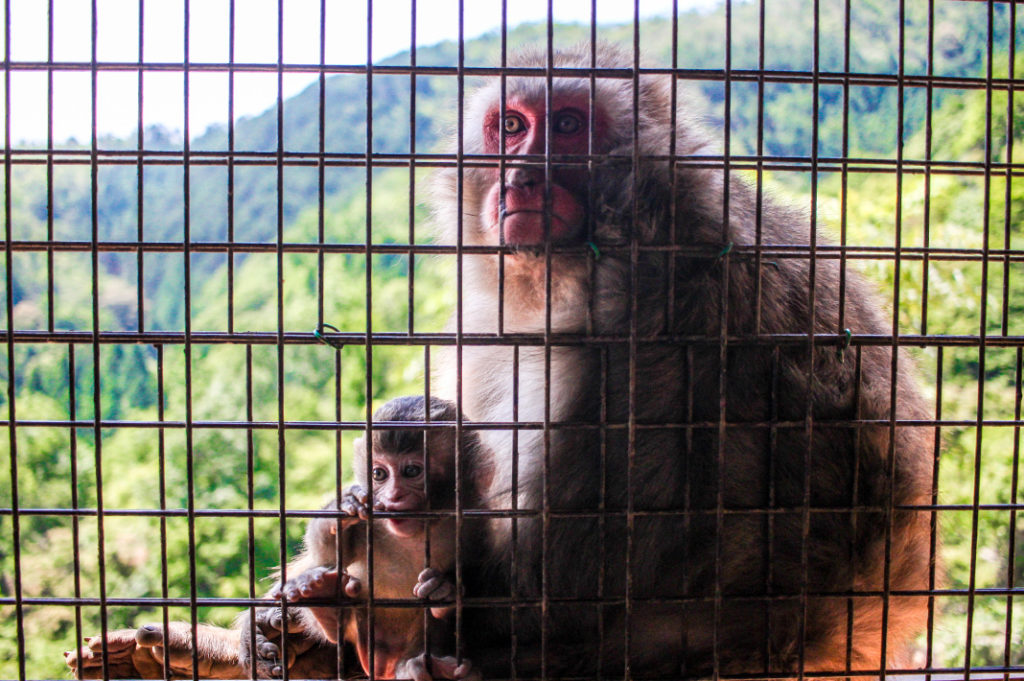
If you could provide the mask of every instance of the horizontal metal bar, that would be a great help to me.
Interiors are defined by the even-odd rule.
[[[754,336],[729,336],[724,339],[731,346],[806,346],[810,338],[817,345],[888,346],[894,345],[924,348],[931,347],[1024,347],[1024,335],[932,335],[908,334],[895,337],[883,334],[866,334],[849,337],[841,334],[773,334]],[[187,337],[184,332],[156,331],[67,331],[17,330],[13,334],[0,330],[0,342],[28,343],[121,344],[183,345]],[[597,346],[629,343],[629,336],[608,336],[553,333],[549,336],[507,333],[500,335],[463,333],[457,337],[463,346],[554,347]],[[368,341],[374,345],[421,346],[455,346],[457,340],[456,333],[407,333],[395,332],[351,333],[325,332],[322,337],[337,345],[363,346]],[[192,345],[210,344],[269,345],[314,345],[322,342],[310,332],[224,332],[203,331],[187,334]],[[639,345],[669,344],[718,347],[722,339],[705,336],[660,335],[638,338]]]
[[[548,70],[544,68],[379,64],[333,64],[282,62],[240,62],[64,61],[9,60],[0,62],[0,67],[9,72],[107,72],[200,74],[205,73],[246,73],[332,75],[427,75],[463,78],[498,76],[547,78]],[[1024,79],[999,77],[944,76],[913,74],[792,70],[766,69],[700,69],[659,67],[623,68],[603,68],[553,67],[549,70],[554,78],[588,78],[628,80],[638,74],[642,76],[671,76],[682,81],[758,82],[797,84],[842,85],[907,88],[978,89],[1009,90],[1024,87]]]
[[[278,253],[318,254],[443,255],[487,255],[512,254],[513,248],[506,246],[451,245],[431,243],[419,244],[389,243],[346,243],[286,242],[279,245],[275,243],[236,241],[191,241],[187,244],[180,241],[137,241],[29,240],[11,240],[11,250],[15,252],[83,252],[184,253]],[[1024,249],[991,249],[926,246],[904,246],[897,250],[889,246],[839,245],[817,245],[812,249],[809,245],[791,244],[735,245],[730,252],[733,258],[753,258],[759,256],[776,259],[825,260],[851,259],[858,260],[883,260],[922,261],[926,258],[933,261],[954,262],[1024,262]],[[645,245],[636,247],[640,253],[673,253],[683,256],[717,258],[720,251],[704,247],[680,245]],[[601,245],[602,255],[618,253],[629,254],[631,246]],[[551,253],[580,253],[580,248],[551,246]],[[762,263],[762,267],[770,267],[771,263]]]

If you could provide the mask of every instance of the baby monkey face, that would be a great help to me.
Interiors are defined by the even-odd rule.
[[[426,480],[426,469],[422,453],[393,454],[387,453],[380,455],[375,450],[370,473],[373,490],[374,509],[382,511],[420,511],[427,509]],[[389,532],[400,537],[409,537],[424,532],[424,520],[412,518],[388,518],[384,524]]]

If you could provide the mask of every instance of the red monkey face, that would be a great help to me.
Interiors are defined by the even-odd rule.
[[[553,93],[551,114],[546,111],[544,97],[508,96],[503,112],[498,102],[483,117],[484,152],[488,154],[502,154],[502,138],[506,159],[503,177],[500,167],[493,170],[493,183],[483,202],[483,223],[507,244],[515,246],[540,246],[548,240],[554,243],[570,243],[581,238],[585,232],[588,174],[585,159],[567,160],[554,158],[561,156],[586,156],[590,151],[590,139],[600,140],[602,126],[590,120],[590,105],[587,93]],[[549,176],[545,167],[545,153],[552,158]],[[511,157],[525,155],[537,158],[519,160]]]
[[[378,457],[375,451],[372,463],[371,476],[375,509],[383,511],[418,511],[427,509],[425,479],[425,469],[422,455],[409,454]],[[399,537],[410,537],[421,533],[424,528],[424,520],[409,518],[389,518],[384,525],[388,531]]]

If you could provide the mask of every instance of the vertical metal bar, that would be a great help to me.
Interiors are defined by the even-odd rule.
[[[508,51],[508,0],[501,0],[501,11],[502,15],[500,36],[501,46],[501,58],[500,93],[499,110],[500,120],[504,122],[506,114],[507,78],[506,74]],[[500,338],[504,333],[505,256],[503,252],[499,252],[498,258],[497,307],[497,334]],[[499,184],[499,206],[504,206],[506,199],[506,137],[503,133],[498,135],[499,153],[498,169],[501,180]],[[505,241],[504,230],[499,222],[498,236],[499,246],[505,247]],[[513,488],[513,497],[518,495],[517,489]],[[458,189],[461,193],[461,181]],[[513,527],[517,521],[513,518]],[[460,127],[460,144],[462,131]],[[460,216],[462,206],[460,201]],[[461,222],[459,233],[461,235]]]
[[[810,195],[809,246],[807,268],[808,289],[807,294],[808,315],[807,326],[807,353],[805,423],[806,444],[803,463],[804,469],[802,511],[802,536],[800,552],[801,566],[800,605],[798,678],[802,680],[807,672],[805,655],[807,647],[807,621],[809,614],[808,592],[809,588],[810,554],[808,541],[811,531],[811,473],[814,450],[815,423],[814,374],[815,357],[816,304],[818,193],[819,121],[820,71],[821,67],[820,54],[821,9],[819,0],[814,0],[812,36],[812,100],[810,166]]]
[[[932,677],[930,671],[934,664],[934,636],[936,605],[935,591],[939,583],[937,562],[939,513],[933,508],[938,504],[938,490],[940,466],[940,456],[942,445],[940,424],[934,426],[933,468],[931,502],[933,509],[930,514],[929,547],[930,552],[927,615],[925,666],[929,672],[925,676],[926,681],[931,681]],[[935,420],[937,424],[942,421],[943,389],[943,348],[941,344],[937,349],[936,365],[937,369],[936,374]]]
[[[424,428],[421,450],[424,462],[424,496],[427,501],[427,510],[436,510],[430,502],[431,496],[430,482],[431,478],[430,469],[430,459],[428,443],[428,430]],[[424,346],[425,379],[424,392],[424,422],[429,424],[431,419],[431,397],[429,381],[430,369],[430,357],[429,346]],[[428,672],[432,669],[429,655],[431,648],[430,624],[432,617],[430,609],[425,607],[422,611],[423,653],[426,657]],[[430,568],[430,534],[432,523],[424,523],[425,533],[424,546],[423,569]],[[461,461],[457,452],[455,466],[456,473],[461,467]],[[456,533],[456,542],[461,543],[462,537]],[[462,584],[455,582],[460,588]]]
[[[851,0],[845,0],[843,17],[844,27],[843,54],[843,89],[841,169],[840,184],[840,254],[838,302],[839,302],[837,333],[842,333],[846,326],[847,253],[848,227],[848,194],[850,139],[850,103],[851,43],[851,19],[852,13]]]
[[[463,253],[464,237],[463,233],[465,150],[464,108],[465,104],[465,31],[464,20],[465,0],[458,0],[458,43],[457,80],[457,138],[456,171],[457,177],[456,202],[458,207],[457,218],[456,253],[456,310],[455,314],[456,388],[456,408],[461,420],[463,409],[462,381],[463,377],[463,329],[464,317],[463,302],[464,272]],[[463,605],[461,595],[457,589],[456,594],[455,623],[455,640],[457,661],[461,661],[463,640],[462,630],[463,618]],[[461,542],[456,542],[454,559],[456,584],[462,584],[464,580],[462,565],[462,551]],[[461,481],[457,474],[456,480],[457,488]],[[457,525],[457,532],[461,531],[461,525]]]
[[[608,348],[599,349],[600,359],[599,450],[600,454],[600,487],[598,511],[598,533],[600,544],[596,614],[598,626],[596,673],[598,681],[603,679],[606,643],[605,618],[607,547],[607,470],[608,376]],[[597,0],[590,0],[590,47],[588,111],[587,155],[587,177],[592,179],[587,184],[587,206],[595,205],[595,189],[593,180],[596,168],[593,157],[596,146],[594,121],[597,120],[597,84],[596,80],[598,43],[597,24]],[[588,279],[591,291],[597,290],[596,258],[587,257]],[[594,335],[593,305],[587,305],[585,332],[586,337]],[[596,218],[590,214],[587,226],[590,244],[596,243]],[[670,149],[670,168],[673,168],[675,133],[673,124]],[[672,319],[671,304],[669,304],[668,319]],[[673,37],[677,36],[677,27],[673,25]],[[675,82],[673,73],[672,87],[675,94]],[[675,109],[673,104],[672,119],[674,123]],[[673,195],[672,210],[676,206]],[[673,48],[673,65],[676,58]]]
[[[228,41],[228,84],[227,95],[228,99],[227,126],[228,145],[227,150],[227,188],[227,255],[227,330],[229,334],[234,333],[235,265],[235,222],[234,218],[235,198],[235,110],[234,106],[235,74],[234,68],[235,56],[236,0],[229,0],[228,10],[229,14]]]
[[[754,334],[761,334],[763,267],[763,213],[764,191],[763,185],[764,163],[765,83],[765,17],[766,9],[765,0],[759,0],[758,27],[758,79],[756,159],[755,192],[755,271],[753,296],[754,304]]]
[[[78,469],[77,428],[73,425],[69,429],[69,449],[72,538],[73,584],[75,604],[74,628],[76,645],[83,640],[81,596],[80,522],[79,513],[79,480]],[[68,380],[69,418],[72,424],[77,420],[77,409],[75,347],[73,343],[68,343]],[[82,671],[80,667],[75,670],[75,678],[82,678]],[[23,650],[23,642],[19,640],[19,650]]]
[[[884,544],[880,655],[880,679],[884,681],[887,676],[888,638],[891,580],[892,537],[896,494],[895,480],[896,472],[896,457],[895,444],[897,433],[897,418],[900,336],[899,320],[903,240],[902,199],[903,188],[905,108],[906,8],[904,0],[900,0],[898,15],[897,127],[896,170],[896,198],[895,215],[892,338],[890,350],[890,385],[886,487],[887,493]]]
[[[754,333],[759,335],[761,331],[762,312],[763,258],[764,148],[765,94],[765,64],[766,0],[759,0],[758,17],[758,77],[755,197],[755,226]],[[778,403],[779,345],[772,345],[772,375],[770,409],[768,475],[766,482],[768,504],[767,511],[775,508],[775,484],[774,465],[777,442]],[[765,516],[766,536],[765,557],[767,568],[765,575],[765,603],[764,672],[771,670],[772,657],[772,603],[770,599],[774,576],[772,566],[775,515],[766,511]]]
[[[366,105],[365,189],[365,239],[366,333],[365,414],[366,428],[365,432],[366,450],[365,466],[368,480],[372,462],[372,416],[373,384],[372,361],[373,356],[372,253],[373,236],[372,232],[373,144],[373,0],[366,0],[367,24],[366,79]],[[375,681],[376,646],[373,635],[376,620],[375,603],[375,593],[374,546],[372,530],[374,522],[372,497],[366,525],[368,596],[367,628],[368,670],[370,681]]]
[[[53,132],[53,97],[54,93],[53,82],[54,45],[53,32],[53,0],[48,0],[47,5],[47,148],[46,171],[46,203],[47,209],[46,226],[47,242],[49,246],[47,250],[47,290],[48,294],[47,311],[47,330],[52,333],[55,328],[54,319],[55,311],[54,252],[52,245],[54,238],[54,230],[53,217],[54,213],[53,174],[54,167],[53,160],[54,143]],[[13,325],[7,328],[13,330]],[[79,636],[76,641],[81,640]]]
[[[137,310],[137,329],[141,334],[145,329],[145,263],[144,252],[141,246],[145,241],[144,181],[145,175],[144,152],[145,148],[144,107],[145,78],[144,59],[144,34],[145,0],[138,0],[138,37],[137,100],[136,150],[138,155],[136,167],[136,238],[140,246],[136,255],[137,279],[137,296],[136,300]],[[49,147],[52,151],[52,128]],[[52,166],[52,157],[47,163]]]
[[[14,574],[14,592],[19,681],[26,681],[25,659],[25,640],[21,564],[21,546],[18,453],[16,431],[16,372],[13,311],[13,235],[11,189],[11,127],[10,123],[11,103],[10,36],[10,0],[5,0],[4,7],[4,192],[5,258],[5,278],[7,345],[7,376],[8,424],[11,495],[12,551]],[[101,579],[101,600],[105,596]],[[100,571],[104,568],[101,560]]]
[[[968,599],[963,679],[968,680],[971,665],[977,581],[977,561],[979,530],[981,474],[985,396],[984,391],[984,381],[986,374],[986,349],[988,317],[987,296],[988,288],[990,237],[990,200],[993,146],[992,139],[992,97],[994,54],[994,5],[990,2],[987,7],[987,46],[985,82],[985,136],[983,188],[983,237],[981,266],[982,270],[979,297],[979,328],[975,438],[970,568],[968,579]]]
[[[183,152],[182,156],[183,196],[184,341],[185,419],[188,534],[189,552],[189,588],[190,622],[192,640],[197,641],[198,621],[198,567],[195,529],[196,511],[195,488],[195,464],[192,393],[191,250],[191,148],[189,115],[190,104],[190,13],[192,0],[185,0],[183,22]],[[199,680],[199,655],[197,646],[192,646],[192,679]]]
[[[251,599],[256,599],[256,549],[254,513],[255,507],[255,453],[253,424],[254,420],[253,365],[252,344],[245,344],[245,403],[246,427],[246,487],[248,518],[247,516],[248,582],[248,594]],[[247,612],[250,627],[249,632],[250,667],[248,671],[249,677],[254,680],[257,678],[256,611],[255,607],[250,607]]]
[[[159,521],[161,576],[161,596],[164,602],[161,608],[163,631],[169,632],[169,614],[167,604],[169,593],[168,544],[167,535],[167,484],[166,473],[167,469],[165,428],[161,427],[158,430],[158,487],[160,516]],[[165,417],[164,344],[155,345],[157,356],[157,419],[162,423]],[[166,681],[170,681],[172,674],[170,662],[170,648],[164,645],[162,655],[163,677]]]
[[[341,509],[343,475],[342,440],[342,431],[336,427],[334,432],[335,442],[335,496],[336,508]],[[334,357],[334,364],[335,422],[340,423],[343,417],[342,402],[342,357],[340,348],[335,348]],[[345,651],[343,645],[338,645],[335,663],[337,678],[342,679],[349,677],[345,661]],[[351,613],[351,608],[338,618],[338,629],[335,633],[337,641],[343,641],[343,630],[344,622]],[[337,565],[341,566],[346,564],[344,552],[344,542],[336,540]],[[342,519],[339,514],[336,523],[336,537],[342,537]],[[324,2],[321,2],[321,26],[323,26],[326,15]],[[339,579],[338,584],[338,599],[341,599],[341,584]],[[351,465],[355,469],[356,461]]]
[[[1001,324],[1003,337],[1009,335],[1009,308],[1011,259],[1010,254],[1012,243],[1011,239],[1012,219],[1012,175],[1014,139],[1014,115],[1016,40],[1016,3],[1009,3],[1008,68],[1007,90],[1005,171],[1004,204],[1004,217],[1003,221],[1004,243],[1002,295],[1002,313]]]
[[[317,329],[321,331],[324,327],[325,265],[324,249],[325,239],[325,170],[326,102],[326,0],[320,0],[319,59],[318,88],[318,106],[317,135],[318,146],[317,169],[318,178],[317,191],[317,265],[318,269],[317,290]]]
[[[677,226],[678,204],[678,181],[676,161],[678,150],[678,95],[679,9],[677,3],[673,3],[671,18],[671,73],[669,103],[670,107],[669,116],[670,132],[669,130],[668,164],[670,199],[668,210],[669,232],[669,246],[679,246],[679,238]],[[665,313],[666,317],[665,328],[669,330],[675,329],[676,319],[675,310],[676,306],[677,254],[676,250],[670,250],[666,269],[667,289]],[[592,111],[590,120],[594,120]],[[593,153],[591,148],[587,153]]]
[[[598,44],[597,23],[597,0],[591,0],[590,15],[590,62],[588,102],[588,121],[597,121],[597,81],[596,77]],[[595,148],[595,127],[592,123],[587,129],[587,177],[594,178],[596,167],[593,157]],[[597,220],[592,211],[587,211],[587,240],[592,246],[596,245]],[[592,292],[597,286],[597,275],[596,258],[587,257],[587,263],[589,288]],[[585,311],[584,333],[589,336],[594,334],[593,306],[588,304]],[[593,180],[587,182],[587,206],[594,206],[596,193]],[[597,670],[600,672],[600,663]]]
[[[276,182],[276,227],[275,231],[276,301],[276,382],[277,416],[276,426],[279,484],[279,553],[281,568],[281,583],[287,581],[287,454],[285,418],[284,298],[284,263],[283,246],[284,214],[284,124],[283,69],[283,50],[284,0],[278,0],[277,4],[276,107],[276,138],[275,160]],[[281,644],[282,660],[281,667],[284,681],[289,679],[289,668],[292,662],[288,646],[289,640],[288,603],[286,598],[282,598],[282,631]]]
[[[632,626],[634,589],[633,556],[635,537],[635,502],[633,487],[636,473],[637,409],[637,382],[639,339],[639,292],[640,280],[639,257],[639,238],[634,230],[629,239],[629,295],[630,313],[628,349],[628,382],[626,502],[625,609],[623,679],[629,679],[632,674]],[[640,0],[634,0],[633,7],[631,107],[632,116],[631,129],[632,154],[631,216],[634,224],[638,223],[641,212],[639,197],[639,176],[641,168],[640,139]]]
[[[930,218],[931,202],[931,178],[932,142],[932,127],[934,88],[935,32],[935,11],[934,0],[928,0],[928,30],[926,103],[925,122],[925,153],[923,215],[923,230],[921,326],[921,335],[927,335],[928,329],[929,273],[931,258],[931,222]]]
[[[93,366],[93,425],[97,510],[97,541],[100,602],[102,671],[104,679],[109,677],[108,645],[107,641],[108,625],[106,582],[105,533],[103,487],[101,369],[100,321],[99,310],[99,276],[98,155],[97,108],[97,0],[92,0],[90,18],[90,177],[90,231],[92,354]],[[9,202],[10,185],[8,172],[5,195]],[[9,16],[5,29],[8,29],[7,48],[9,51]],[[9,133],[9,110],[6,120],[7,132]],[[8,135],[5,148],[10,149],[10,140]],[[12,435],[14,421],[12,412]],[[7,84],[9,100],[9,78]]]
[[[409,244],[416,244],[415,222],[416,182],[416,109],[417,85],[417,0],[410,0],[411,7],[410,44],[410,84],[409,93],[410,97],[409,114],[409,173],[408,218]],[[407,333],[411,338],[415,333],[415,252],[411,247],[408,253],[408,268]],[[429,398],[426,403],[426,412],[430,411]]]
[[[933,134],[932,125],[933,117],[935,42],[935,0],[928,0],[926,92],[925,131],[925,157],[926,164],[924,175],[922,284],[921,301],[922,308],[920,334],[928,335],[929,276],[931,247],[931,166]],[[929,591],[933,592],[937,588],[938,513],[934,509],[930,514],[929,560]],[[929,594],[927,606],[927,619],[925,665],[929,670],[933,667],[935,614],[936,598]],[[933,471],[931,503],[937,506],[941,444],[941,426],[936,425],[934,431]],[[940,423],[942,416],[943,365],[943,346],[937,347],[936,368],[936,405],[935,420]],[[929,672],[924,679],[931,681],[932,677]]]
[[[778,344],[772,344],[771,350],[770,418],[769,423],[769,445],[767,499],[767,507],[770,511],[775,509],[777,504],[776,473],[776,455],[778,448],[779,396],[779,387],[781,374],[780,361],[781,350]],[[772,607],[773,584],[775,579],[774,564],[775,514],[770,512],[766,513],[767,535],[768,540],[765,548],[766,566],[766,590],[765,639],[764,643],[765,653],[765,673],[772,669],[774,651],[772,645],[773,638]]]
[[[552,299],[551,210],[552,167],[551,163],[553,119],[553,79],[554,57],[553,32],[553,0],[546,0],[546,22],[544,110],[544,204],[543,227],[544,255],[544,326],[543,330],[544,376],[543,423],[542,437],[543,457],[541,484],[541,513],[542,525],[541,548],[541,678],[547,678],[549,668],[548,661],[549,648],[548,642],[551,608],[550,594],[551,580],[549,565],[551,522],[550,487],[551,483],[551,304]]]
[[[1013,663],[1013,614],[1014,597],[1012,592],[1016,587],[1017,514],[1018,494],[1018,487],[1020,476],[1020,450],[1021,430],[1020,425],[1015,425],[1013,429],[1013,444],[1010,505],[1008,526],[1007,569],[1007,589],[1011,592],[1007,597],[1006,609],[1003,666],[1008,669],[1004,674],[1005,681],[1009,681],[1010,677],[1009,669]],[[1024,349],[1018,346],[1016,354],[1014,420],[1019,424],[1022,416],[1022,399],[1024,397]],[[1012,138],[1008,138],[1008,144],[1012,143]]]
[[[719,329],[718,348],[719,374],[718,378],[719,408],[717,424],[716,468],[720,477],[725,469],[725,449],[727,406],[727,389],[728,379],[726,371],[728,352],[729,277],[731,265],[730,201],[731,181],[730,173],[731,159],[731,120],[732,22],[733,0],[725,1],[724,104],[722,187],[722,241],[725,246],[719,259],[721,271],[721,284],[719,302]],[[721,674],[720,632],[722,625],[723,597],[722,580],[724,513],[724,500],[723,485],[718,484],[716,489],[715,518],[716,525],[715,540],[712,651],[712,663],[713,679],[717,681]]]
[[[512,363],[512,462],[511,501],[512,507],[511,530],[511,575],[517,575],[519,570],[518,555],[518,519],[517,515],[519,494],[519,363],[520,347],[516,345],[512,347]],[[506,114],[508,51],[508,0],[501,0],[500,55],[501,74],[500,79],[499,120],[504,122]],[[510,606],[509,615],[511,679],[517,681],[518,673],[518,633],[516,627],[517,606],[519,595],[517,587],[518,579],[512,578],[510,586]],[[504,303],[505,255],[503,251],[497,255],[498,268],[497,315],[496,333],[499,338],[504,337]],[[506,152],[506,135],[498,134],[499,154],[498,168],[500,181],[499,186],[500,205],[505,205]],[[505,247],[504,230],[499,223],[498,236],[500,246]],[[459,140],[461,145],[462,130],[460,126]],[[458,189],[461,197],[461,181]],[[460,215],[462,214],[460,197]],[[461,222],[459,232],[461,240]]]
[[[858,527],[861,521],[860,515],[856,510],[862,505],[859,491],[861,483],[860,469],[861,465],[860,456],[862,433],[860,428],[855,428],[853,434],[853,449],[854,453],[853,474],[851,484],[851,506],[852,510],[850,516],[851,536],[858,537]],[[854,419],[859,421],[864,418],[862,393],[863,347],[858,345],[855,354],[853,391]],[[853,665],[855,631],[855,618],[858,601],[863,602],[863,597],[857,595],[855,588],[852,597],[848,599],[847,608],[847,644],[846,657],[848,671]],[[851,545],[849,552],[850,560],[854,559],[856,547]]]

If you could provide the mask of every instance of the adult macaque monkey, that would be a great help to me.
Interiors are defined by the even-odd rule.
[[[288,565],[289,580],[272,588],[271,595],[287,597],[290,629],[331,645],[341,640],[353,646],[364,672],[383,679],[397,678],[430,681],[432,675],[455,679],[479,678],[469,663],[449,656],[432,654],[435,647],[450,654],[452,641],[445,621],[453,608],[445,603],[432,608],[426,633],[422,609],[374,606],[372,635],[364,585],[370,576],[366,524],[371,497],[376,511],[393,512],[453,511],[456,507],[456,439],[454,429],[377,429],[373,431],[368,480],[364,439],[359,438],[354,445],[357,482],[340,499],[329,502],[325,508],[340,510],[344,519],[316,518],[307,525],[304,553]],[[449,602],[454,599],[455,517],[450,513],[434,519],[390,517],[372,521],[374,598],[392,599],[415,598]],[[256,612],[258,670],[263,675],[281,675],[278,645],[264,637],[266,629],[275,633],[281,628],[279,610],[263,607]],[[423,396],[393,399],[375,412],[373,422],[423,422],[427,413]],[[463,430],[459,461],[469,481],[487,470],[476,433]],[[432,397],[429,416],[432,422],[454,422],[458,418],[455,404]],[[240,660],[244,666],[251,660],[249,618],[243,615]],[[294,607],[308,601],[338,601],[345,608],[324,606]],[[476,502],[474,495],[468,492],[467,502]]]
[[[534,517],[492,521],[483,584],[508,586],[519,609],[470,608],[491,624],[466,623],[469,651],[487,676],[510,677],[509,631],[496,626],[514,624],[517,673],[593,673],[599,666],[608,674],[658,675],[862,670],[909,664],[910,643],[926,622],[927,598],[904,593],[929,587],[929,511],[906,508],[931,503],[932,429],[894,424],[894,420],[928,419],[909,358],[889,345],[837,346],[845,327],[855,335],[890,335],[892,323],[864,281],[832,259],[816,259],[814,229],[804,214],[760,199],[744,179],[724,174],[708,141],[682,110],[672,111],[674,79],[661,76],[546,77],[547,67],[587,69],[594,65],[587,47],[553,54],[525,52],[509,66],[536,69],[536,75],[495,79],[470,99],[463,126],[465,155],[500,156],[501,163],[469,162],[441,177],[437,216],[447,242],[472,246],[509,247],[498,254],[463,256],[462,332],[529,335],[520,346],[466,343],[461,354],[462,408],[474,422],[543,422],[547,430],[481,430],[481,437],[497,463],[488,506]],[[596,68],[632,69],[631,57],[603,46],[596,53]],[[758,244],[785,245],[787,253],[758,258]],[[830,340],[810,343],[809,332]]]

